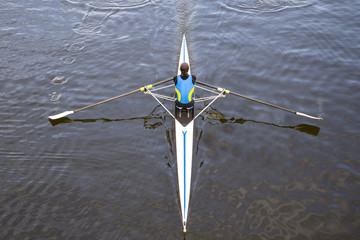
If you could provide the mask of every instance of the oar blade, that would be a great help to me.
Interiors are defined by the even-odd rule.
[[[296,112],[296,116],[297,115],[305,117],[316,120],[323,120],[323,118],[321,117],[317,117],[308,115],[300,112]]]
[[[62,118],[74,113],[74,111],[66,111],[64,112],[59,114],[53,115],[48,117],[49,119],[54,120]]]

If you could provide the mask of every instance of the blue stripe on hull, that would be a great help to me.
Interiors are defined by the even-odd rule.
[[[186,132],[182,131],[184,139],[184,215],[183,215],[185,218],[186,208],[186,136],[187,130]]]

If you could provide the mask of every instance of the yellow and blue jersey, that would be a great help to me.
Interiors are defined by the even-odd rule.
[[[174,76],[175,85],[175,89],[177,96],[177,101],[182,104],[188,104],[192,102],[193,101],[194,89],[194,85],[196,78],[195,76],[189,75],[188,76],[186,79],[183,79],[180,75],[176,77],[176,80]]]

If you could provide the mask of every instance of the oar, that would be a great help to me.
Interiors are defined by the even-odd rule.
[[[215,89],[219,91],[225,91],[225,93],[230,94],[247,99],[248,100],[256,102],[262,104],[279,109],[292,113],[298,115],[313,119],[318,120],[322,120],[322,118],[320,117],[316,117],[312,116],[299,112],[282,107],[269,103],[259,100],[237,93],[231,92],[231,91],[216,87],[209,84],[197,81],[196,83],[207,87]]]
[[[145,91],[147,87],[149,89],[153,87],[167,82],[172,80],[172,78],[169,78],[155,83],[150,85],[147,85],[146,87],[142,87],[140,88],[118,96],[105,100],[99,102],[91,105],[87,106],[71,111],[67,111],[54,115],[48,117],[52,120],[53,120],[65,117],[69,115],[80,111],[85,110],[89,108],[97,106],[101,104],[106,103],[110,101],[124,97],[129,95],[140,91]]]

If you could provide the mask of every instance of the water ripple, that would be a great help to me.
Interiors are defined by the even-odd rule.
[[[243,0],[239,1],[230,0],[223,3],[225,8],[236,11],[245,13],[258,12],[267,12],[269,13],[282,11],[287,9],[303,7],[306,7],[312,4],[312,1],[304,0],[257,0],[247,1]]]
[[[65,76],[57,76],[52,79],[52,83],[56,85],[61,85],[65,84],[68,80]]]
[[[96,35],[100,33],[101,31],[101,26],[88,24],[86,25],[83,24],[85,23],[76,23],[74,26],[73,31],[78,34],[81,35]]]
[[[84,50],[85,46],[83,43],[75,43],[71,44],[67,44],[65,47],[66,50],[70,52],[77,53],[75,52],[79,52],[83,50]]]
[[[89,7],[96,8],[94,9],[109,10],[118,10],[131,9],[143,7],[150,4],[152,4],[154,3],[150,0],[110,0],[110,1],[103,2],[105,1],[94,1],[90,3],[89,2]]]
[[[61,93],[54,91],[49,94],[51,102],[52,101],[53,102],[58,101],[61,97]]]
[[[67,56],[66,57],[62,57],[61,59],[64,65],[69,65],[73,64],[76,60],[76,59],[75,57]]]

